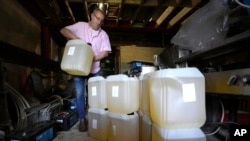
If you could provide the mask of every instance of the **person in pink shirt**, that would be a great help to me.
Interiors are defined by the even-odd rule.
[[[94,53],[93,65],[92,63],[91,73],[87,76],[73,76],[75,88],[75,94],[76,98],[77,110],[79,118],[79,131],[83,132],[87,131],[87,123],[85,107],[86,106],[85,95],[85,83],[89,77],[91,77],[101,75],[100,70],[101,72],[100,62],[102,59],[108,56],[109,52],[111,52],[111,47],[109,37],[105,31],[101,29],[101,27],[104,21],[105,17],[105,13],[101,10],[97,8],[95,8],[91,14],[91,16],[90,14],[91,20],[88,22],[77,22],[71,25],[67,26],[66,26],[60,30],[61,34],[65,37],[70,40],[73,39],[80,39],[84,40],[91,45],[91,46]]]

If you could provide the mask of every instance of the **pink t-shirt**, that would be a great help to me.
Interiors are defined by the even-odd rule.
[[[73,33],[80,38],[84,40],[88,43],[91,43],[93,52],[94,52],[94,55],[96,55],[103,51],[111,51],[111,47],[109,38],[107,34],[104,30],[100,29],[97,31],[93,30],[89,25],[89,23],[85,22],[78,22],[72,25],[66,26],[66,28],[70,30]],[[94,61],[92,65],[91,73],[97,73],[100,69],[100,61]]]

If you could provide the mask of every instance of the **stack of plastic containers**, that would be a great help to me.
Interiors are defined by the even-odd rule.
[[[151,136],[152,122],[150,116],[150,111],[149,94],[149,90],[150,86],[149,83],[150,77],[152,74],[152,72],[148,72],[150,73],[141,74],[139,78],[140,82],[140,100],[139,115],[139,123],[140,127],[139,132],[139,141],[151,141]]]
[[[140,86],[141,84],[140,91],[140,96],[141,100],[140,104],[140,108],[145,114],[150,115],[150,109],[149,94],[150,83],[149,82],[150,78],[153,73],[154,72],[149,72],[151,73],[147,73],[140,76]]]
[[[61,69],[66,72],[72,75],[76,75],[85,76],[89,74],[92,65],[93,57],[93,52],[90,46],[84,40],[78,39],[74,39],[76,40],[69,40],[66,44],[63,55],[61,63]]]
[[[89,106],[95,108],[106,109],[107,107],[107,102],[106,85],[106,79],[102,76],[95,76],[97,77],[93,77],[89,78],[88,83],[88,100]]]
[[[121,74],[117,74],[119,75],[112,75],[107,77],[106,81],[107,97],[108,117],[109,121],[108,132],[108,141],[138,141],[139,139],[139,118],[137,112],[139,108],[139,82],[138,78],[134,77],[128,77],[127,75]]]
[[[100,76],[95,76],[97,77],[93,77],[89,78],[88,83],[88,98],[89,102],[88,117],[89,124],[88,125],[88,132],[90,136],[100,141],[106,141],[108,136],[108,124],[109,122],[108,117],[107,104],[106,85],[106,80],[104,77]]]
[[[88,132],[89,136],[100,141],[107,141],[108,133],[108,127],[109,121],[107,115],[108,113],[109,112],[103,109],[95,108],[89,108],[88,111]]]
[[[111,112],[109,112],[108,115],[109,120],[108,133],[108,141],[138,141],[139,137],[139,124],[137,111],[130,114],[123,114]]]
[[[150,84],[149,96],[150,94],[150,115],[153,122],[152,133],[152,141],[202,141],[207,140],[205,136],[200,129],[200,128],[204,123],[206,119],[205,106],[205,81],[204,77],[200,71],[196,68],[177,68],[175,69],[167,69],[159,70],[153,73],[150,77],[149,86]]]
[[[152,121],[150,117],[151,116],[149,116],[146,114],[142,112],[141,114],[142,114],[140,118],[139,125],[140,125],[139,134],[139,141],[151,141],[152,133]]]
[[[155,124],[153,124],[152,129],[152,141],[206,141],[206,138],[203,132],[198,128],[184,128],[172,129],[164,128],[160,127]]]

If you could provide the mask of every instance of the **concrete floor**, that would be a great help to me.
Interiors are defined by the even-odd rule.
[[[79,123],[78,122],[68,131],[62,131],[58,132],[56,138],[53,139],[53,141],[99,141],[97,140],[96,140],[89,136],[87,132],[80,132],[78,131],[78,127]],[[206,139],[206,141],[223,141],[220,139],[215,136],[207,136]]]
[[[87,132],[80,132],[78,131],[78,127],[79,123],[78,122],[68,131],[63,131],[57,132],[57,134],[56,138],[53,139],[53,141],[98,141],[94,139],[90,137],[89,137]]]

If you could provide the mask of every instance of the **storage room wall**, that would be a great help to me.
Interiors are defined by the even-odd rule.
[[[1,16],[0,25],[0,40],[4,42],[8,43],[14,46],[19,47],[28,51],[33,52],[40,53],[40,24],[26,11],[24,9],[17,1],[18,0],[1,0],[0,3],[0,18]],[[5,62],[4,64],[7,70],[5,75],[6,77],[6,81],[12,86],[16,89],[20,91],[22,88],[22,81],[24,81],[25,75],[30,72],[31,68],[26,67],[24,66],[12,64]]]

